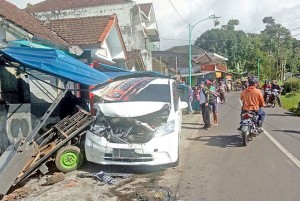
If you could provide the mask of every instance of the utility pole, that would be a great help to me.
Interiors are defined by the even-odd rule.
[[[258,78],[258,82],[260,79],[260,60],[262,59],[258,58],[257,59],[257,66]]]
[[[209,19],[214,19],[214,20],[218,18],[221,18],[219,17],[214,16],[216,15],[212,15],[207,18],[203,19],[199,21],[193,25],[189,24],[191,23],[188,24],[189,34],[188,33],[189,38],[188,42],[189,48],[189,52],[188,50],[189,56],[189,63],[188,61],[189,67],[189,84],[191,87],[192,83],[192,79],[191,77],[192,71],[192,60],[191,56],[192,58],[191,42],[191,38],[192,32],[195,26],[201,22]]]
[[[188,25],[189,33],[189,52],[188,50],[189,58],[189,84],[191,87],[192,83],[191,75],[192,73],[192,68],[191,53],[191,37],[192,29],[191,24]]]

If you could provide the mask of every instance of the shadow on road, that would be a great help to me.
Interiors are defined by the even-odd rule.
[[[273,130],[271,131],[283,132],[287,133],[300,134],[300,131],[290,130]]]
[[[159,172],[164,170],[168,167],[162,165],[158,166],[133,166],[109,165],[103,165],[97,164],[90,162],[85,162],[84,165],[78,170],[90,173],[97,173],[101,171],[107,172],[110,173],[124,173],[141,174],[145,174]]]
[[[242,147],[242,140],[240,136],[241,135],[234,135],[230,136],[226,135],[221,135],[217,136],[201,136],[194,138],[187,138],[187,140],[197,141],[201,141],[208,142],[204,145],[212,146],[221,147],[219,148],[236,147]]]
[[[275,114],[277,113],[271,114],[266,114],[266,116],[295,116],[293,113],[285,112],[282,114]]]
[[[185,126],[181,126],[182,129],[191,129],[198,130],[202,128],[199,127],[193,127]]]
[[[203,125],[205,124],[195,123],[184,123],[183,121],[182,125]]]

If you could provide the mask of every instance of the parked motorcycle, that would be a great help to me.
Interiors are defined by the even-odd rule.
[[[257,119],[259,118],[258,113],[249,111],[249,112],[242,113],[241,116],[240,126],[238,130],[240,131],[243,139],[243,145],[246,146],[249,142],[249,140],[258,135],[262,132],[258,127],[258,126],[261,122]]]

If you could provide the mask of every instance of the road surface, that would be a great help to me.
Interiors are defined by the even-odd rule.
[[[300,118],[292,116],[281,108],[265,108],[267,114],[264,125],[266,133],[258,136],[252,140],[246,148],[242,146],[240,134],[237,130],[239,119],[240,105],[238,101],[239,93],[232,93],[227,96],[227,104],[221,105],[219,117],[220,122],[218,127],[214,127],[209,130],[202,130],[202,119],[199,114],[186,115],[183,124],[183,141],[190,141],[184,162],[184,169],[179,182],[178,191],[176,200],[183,200],[196,201],[200,200],[215,201],[300,201],[300,195]]]

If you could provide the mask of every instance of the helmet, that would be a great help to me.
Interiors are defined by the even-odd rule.
[[[256,84],[257,82],[258,81],[254,78],[249,78],[248,81],[250,86],[252,86]]]

